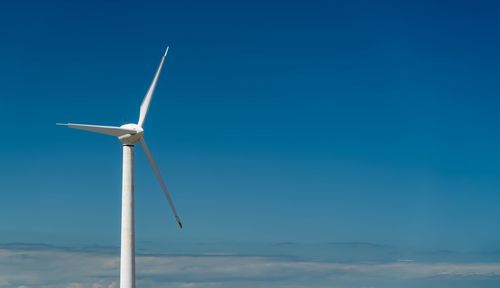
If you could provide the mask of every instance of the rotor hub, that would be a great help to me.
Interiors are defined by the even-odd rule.
[[[122,136],[118,137],[120,141],[123,145],[133,145],[137,142],[142,138],[144,132],[143,128],[136,124],[132,123],[128,124],[125,124],[119,127],[122,128],[136,131],[136,133],[127,134]]]

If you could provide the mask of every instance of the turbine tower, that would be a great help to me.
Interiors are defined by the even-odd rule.
[[[69,123],[65,124],[58,123],[57,125],[63,125],[72,128],[118,137],[122,145],[123,152],[122,189],[121,239],[120,272],[120,288],[135,288],[135,240],[134,217],[134,148],[136,143],[139,142],[167,199],[176,221],[181,229],[182,224],[170,195],[164,182],[157,165],[148,147],[144,138],[144,131],[143,127],[152,98],[161,71],[168,52],[168,47],[167,47],[151,84],[140,107],[140,113],[138,123],[125,124],[119,127],[115,126],[107,126]]]

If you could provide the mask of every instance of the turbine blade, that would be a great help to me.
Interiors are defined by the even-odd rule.
[[[167,47],[165,52],[162,58],[159,66],[151,84],[146,94],[140,107],[140,114],[138,124],[138,126],[142,127],[146,117],[150,104],[156,85],[161,71],[166,57],[169,49],[169,47]]]
[[[143,137],[141,138],[140,139],[140,143],[147,158],[153,170],[168,201],[176,221],[181,229],[183,228],[180,218],[177,213],[176,209],[171,196],[164,182],[157,165],[144,139],[144,137]]]
[[[128,134],[135,134],[138,133],[134,130],[113,126],[90,125],[86,124],[78,124],[70,123],[64,124],[60,123],[56,123],[56,125],[62,125],[71,128],[83,130],[107,135],[119,137]]]

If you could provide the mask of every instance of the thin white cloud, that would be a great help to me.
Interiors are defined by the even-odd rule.
[[[197,256],[141,255],[137,258],[137,275],[138,287],[168,288],[172,287],[195,288],[257,287],[276,288],[311,287],[415,287],[419,283],[439,283],[438,287],[453,287],[453,281],[469,280],[474,282],[471,287],[481,287],[481,281],[500,283],[500,263],[422,263],[415,261],[403,261],[388,263],[341,263],[305,261],[282,257],[242,256],[215,255]],[[56,288],[118,288],[119,260],[115,253],[45,247],[13,247],[0,247],[0,288],[9,288],[47,287]]]

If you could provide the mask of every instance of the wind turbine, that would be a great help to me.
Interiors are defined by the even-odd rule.
[[[144,131],[143,127],[152,98],[161,71],[168,52],[168,47],[167,47],[151,84],[146,94],[140,107],[140,113],[137,125],[133,123],[120,126],[107,126],[69,123],[65,124],[58,123],[57,125],[63,125],[72,128],[118,137],[122,145],[123,151],[122,192],[121,238],[120,273],[120,288],[135,288],[135,241],[134,218],[134,178],[133,174],[134,158],[134,145],[139,142],[167,199],[176,221],[181,229],[182,224],[170,195],[164,182],[157,165],[148,147],[144,138]]]

